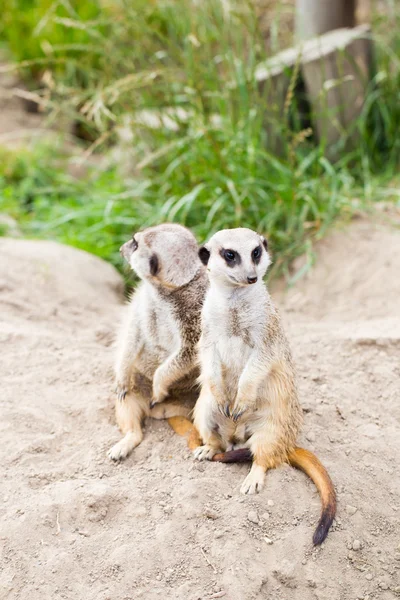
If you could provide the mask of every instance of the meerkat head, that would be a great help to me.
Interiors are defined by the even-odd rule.
[[[122,255],[141,279],[146,280],[155,285],[170,288],[178,288],[191,281],[202,266],[198,257],[198,246],[195,238],[189,230],[182,226],[175,224],[161,224],[135,233],[130,241],[126,242],[120,249]]]
[[[199,251],[199,257],[208,270],[210,280],[231,287],[244,287],[256,283],[262,279],[271,263],[266,239],[257,233],[246,228],[220,230]]]

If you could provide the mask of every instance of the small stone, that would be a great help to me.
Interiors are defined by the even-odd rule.
[[[373,575],[371,573],[367,573],[366,578],[369,582],[370,581],[373,579]]]
[[[275,506],[274,505],[274,501],[270,499],[267,501],[267,505],[271,507]]]
[[[255,524],[258,524],[259,522],[259,518],[257,512],[254,510],[250,510],[247,516],[247,519],[251,522]]]
[[[305,435],[307,436],[305,436],[308,441],[312,443],[315,442],[316,438],[315,433],[312,431],[310,431],[310,432]]]
[[[346,508],[346,512],[350,515],[352,516],[353,515],[357,512],[357,508],[351,505],[347,505]]]
[[[268,545],[272,545],[273,544],[273,540],[269,539],[271,538],[265,537],[264,536],[264,540]]]
[[[159,573],[156,577],[156,580],[159,581],[162,579],[161,573],[160,575]]]
[[[204,512],[206,519],[216,520],[219,518],[219,514],[214,511],[210,509],[209,509]]]
[[[385,581],[380,581],[378,584],[379,587],[384,590],[388,590],[389,586]]]
[[[355,551],[357,551],[361,549],[361,542],[357,539],[353,541],[352,548]]]
[[[268,512],[264,512],[261,516],[262,519],[264,520],[268,520],[270,518],[270,514]]]
[[[223,537],[223,531],[219,530],[215,531],[214,535],[215,539],[219,539]]]

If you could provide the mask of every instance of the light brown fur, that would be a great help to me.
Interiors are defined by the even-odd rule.
[[[204,444],[195,450],[197,460],[212,459],[222,451],[228,451],[217,459],[228,463],[233,444],[241,446],[236,457],[252,457],[252,467],[241,488],[244,494],[259,492],[264,484],[266,471],[288,462],[308,473],[316,483],[324,503],[329,499],[314,538],[314,543],[321,543],[327,533],[335,511],[335,494],[328,475],[314,455],[296,447],[296,439],[302,423],[302,413],[298,398],[295,373],[289,346],[277,311],[261,279],[270,263],[265,240],[253,231],[245,229],[219,231],[200,252],[200,256],[208,268],[210,283],[202,311],[202,334],[199,344],[199,356],[201,368],[201,392],[194,411],[194,423]]]
[[[147,416],[159,419],[190,415],[198,395],[197,379],[199,372],[196,362],[196,345],[200,336],[200,312],[207,285],[206,273],[197,256],[197,244],[193,235],[186,229],[178,225],[166,224],[139,232],[121,248],[121,252],[142,280],[130,302],[127,318],[121,329],[118,342],[116,369],[116,421],[125,437],[107,453],[112,460],[124,459],[143,439],[142,423]]]

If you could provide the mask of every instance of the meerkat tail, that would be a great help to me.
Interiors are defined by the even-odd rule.
[[[242,448],[238,449],[232,450],[222,453],[218,453],[213,456],[212,461],[227,463],[232,463],[249,462],[253,459],[251,451],[249,448]]]
[[[290,465],[304,472],[314,483],[320,495],[322,504],[322,509],[321,516],[313,536],[313,541],[314,545],[319,545],[325,540],[336,513],[336,495],[334,487],[329,475],[324,467],[317,457],[311,452],[303,448],[297,447],[288,455],[288,461]],[[202,441],[194,425],[187,419],[183,417],[170,417],[168,421],[173,430],[180,435],[186,437],[189,449],[192,450],[201,445]],[[230,463],[251,462],[253,457],[249,448],[242,448],[221,453],[216,453],[211,460],[217,462]]]
[[[193,450],[202,444],[201,439],[196,429],[192,423],[186,418],[181,416],[175,416],[167,419],[170,426],[177,434],[182,436],[186,438],[188,447],[191,450]]]
[[[297,446],[289,455],[288,459],[289,464],[302,471],[312,480],[317,488],[321,498],[322,506],[321,515],[316,529],[313,536],[313,541],[314,545],[319,545],[325,540],[336,513],[336,494],[333,484],[327,471],[317,457],[311,452]]]
[[[290,465],[304,472],[313,481],[319,492],[322,504],[322,510],[319,522],[313,536],[313,541],[314,545],[319,545],[325,540],[336,513],[336,493],[332,482],[326,470],[316,456],[309,451],[297,446],[288,456],[288,461]],[[213,461],[228,463],[247,462],[252,460],[251,450],[247,448],[243,448],[214,455]]]

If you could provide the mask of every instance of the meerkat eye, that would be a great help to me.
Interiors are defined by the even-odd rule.
[[[261,251],[261,246],[257,246],[252,252],[252,258],[255,263],[258,263],[260,259],[262,250]]]
[[[227,262],[233,262],[235,259],[235,252],[230,250],[225,250],[224,253],[224,257]]]
[[[132,248],[134,252],[138,247],[138,243],[133,235],[132,240]]]

